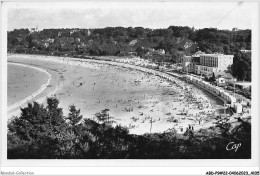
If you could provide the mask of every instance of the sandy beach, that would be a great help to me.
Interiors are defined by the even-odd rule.
[[[109,109],[109,114],[117,124],[128,127],[131,133],[136,134],[140,134],[152,132],[163,132],[167,130],[175,129],[179,133],[183,133],[188,128],[194,128],[194,130],[213,125],[215,117],[215,110],[223,103],[207,92],[176,78],[172,78],[173,81],[169,81],[161,77],[135,69],[135,67],[118,64],[112,66],[104,62],[56,57],[46,56],[22,55],[9,55],[8,62],[20,63],[40,68],[46,70],[51,76],[48,86],[40,93],[31,99],[30,101],[36,100],[43,103],[46,97],[55,94],[60,101],[60,105],[66,114],[68,113],[68,107],[73,104],[80,109],[84,118],[89,118],[93,119],[95,113],[99,112],[104,109]],[[8,114],[8,117],[19,114],[19,107]],[[25,107],[26,103],[20,106]]]

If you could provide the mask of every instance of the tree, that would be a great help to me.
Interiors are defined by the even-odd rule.
[[[227,45],[225,45],[223,46],[224,54],[228,54],[226,55],[231,54],[230,47]]]
[[[242,80],[251,81],[251,53],[245,53],[239,52],[234,55],[233,64],[231,67],[232,72],[235,77],[237,77],[238,80]]]
[[[216,78],[214,73],[211,75],[213,76],[209,78],[209,81],[212,83],[216,81]]]
[[[173,33],[172,35],[175,37],[179,37],[188,38],[194,31],[194,30],[187,26],[181,27],[183,26],[171,26],[167,28],[170,29],[174,32]]]
[[[177,48],[177,44],[174,37],[170,37],[172,38],[167,38],[163,40],[159,43],[157,48],[162,49],[163,49],[167,52],[173,52],[171,51],[175,48]]]
[[[135,51],[136,51],[137,55],[138,56],[142,58],[143,58],[146,53],[147,53],[147,49],[142,48],[144,47],[138,46]]]
[[[105,109],[100,112],[95,114],[95,119],[96,117],[97,121],[102,123],[102,124],[106,123],[109,124],[114,123],[113,118],[115,117],[111,117],[109,114],[109,109]]]
[[[77,110],[75,106],[76,105],[73,105],[69,106],[69,113],[67,118],[66,118],[68,121],[69,125],[74,127],[75,126],[81,121],[83,117],[80,113],[80,109]]]
[[[74,55],[75,53],[79,54],[96,55],[127,55],[129,50],[133,51],[138,47],[143,47],[144,49],[151,48],[160,48],[170,53],[178,49],[184,51],[188,54],[192,54],[196,51],[189,50],[191,49],[183,46],[188,39],[190,44],[197,42],[201,51],[208,53],[220,52],[226,54],[234,54],[238,52],[242,49],[251,49],[251,30],[235,30],[231,31],[227,30],[219,30],[215,28],[208,28],[196,30],[186,26],[171,26],[166,29],[151,29],[140,27],[133,28],[131,27],[127,28],[121,27],[110,27],[95,29],[91,29],[91,34],[86,36],[86,29],[77,29],[72,34],[70,29],[45,29],[38,32],[30,33],[28,29],[24,29],[11,31],[8,32],[8,51],[11,52],[27,53],[28,52],[41,54],[39,53],[50,54],[55,53],[60,55],[69,54]],[[54,43],[50,43],[49,47],[44,47],[43,42],[47,39],[55,39]],[[129,42],[138,39],[137,45],[129,46]]]
[[[144,28],[142,27],[135,27],[135,37],[138,38],[142,38],[146,37],[146,33]]]
[[[202,129],[198,131],[187,131],[184,135],[178,134],[173,129],[169,132],[138,135],[129,134],[129,130],[125,127],[118,125],[112,127],[108,109],[101,110],[101,119],[105,122],[100,124],[90,119],[81,120],[80,112],[74,105],[70,106],[70,112],[67,117],[63,117],[62,109],[58,107],[59,101],[56,97],[47,98],[47,107],[36,102],[29,103],[27,107],[21,109],[21,115],[10,120],[8,124],[7,145],[8,149],[7,153],[8,159],[145,159],[152,158],[169,159],[176,158],[180,159],[189,158],[195,159],[202,158],[241,158],[251,158],[251,124],[238,118],[237,124],[233,123],[226,123],[226,120],[221,119],[217,119],[217,127],[211,127],[207,129]],[[226,145],[230,142],[241,142],[243,147],[236,152],[225,151]],[[65,130],[57,127],[65,126]],[[76,134],[73,129],[77,130]]]
[[[14,117],[8,125],[8,128],[10,131],[9,137],[13,136],[17,139],[14,143],[18,146],[17,142],[21,142],[25,145],[21,147],[27,151],[27,149],[32,150],[27,157],[38,158],[53,158],[60,157],[64,152],[64,148],[61,147],[66,145],[66,143],[62,143],[62,139],[70,136],[74,134],[67,133],[68,126],[65,122],[65,120],[62,113],[62,109],[57,107],[59,102],[55,97],[47,98],[47,106],[46,108],[36,102],[28,104],[28,107],[20,109],[22,112],[20,117]],[[28,155],[20,151],[19,155]]]

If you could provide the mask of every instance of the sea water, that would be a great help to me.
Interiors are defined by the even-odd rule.
[[[13,104],[29,96],[40,88],[42,84],[46,83],[48,79],[48,75],[45,73],[35,69],[31,67],[27,67],[24,65],[15,64],[11,63],[8,63],[7,66],[7,104],[8,106]]]

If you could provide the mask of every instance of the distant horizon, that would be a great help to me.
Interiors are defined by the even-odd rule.
[[[39,30],[46,29],[64,29],[68,28],[93,29],[109,27],[140,27],[154,29],[160,29],[167,28],[172,25],[175,26],[187,26],[191,28],[194,26],[195,29],[212,28],[216,28],[222,30],[231,30],[234,28],[243,29],[252,29],[252,16],[251,12],[255,4],[248,2],[121,2],[89,2],[87,3],[26,3],[16,4],[14,9],[12,5],[8,8],[7,19],[7,30],[11,31],[15,29],[27,28],[29,29],[38,26]]]
[[[77,29],[84,30],[86,29],[91,30],[98,29],[111,28],[115,28],[120,27],[127,28],[131,27],[134,28],[141,27],[145,29],[150,29],[154,30],[161,29],[166,29],[171,26],[176,26],[178,25],[169,25],[168,27],[164,28],[152,28],[140,26],[126,26],[128,27],[122,26],[109,26],[105,27],[89,28],[76,28],[78,27],[74,28],[75,27],[67,28],[46,28],[40,29],[38,28],[39,31],[51,29]],[[212,29],[223,30],[232,31],[232,29],[237,28],[237,30],[251,30],[253,29],[247,28],[245,28],[243,29],[235,27],[231,29],[222,29],[214,27],[197,28],[194,27],[195,30],[206,29]],[[29,30],[33,28],[36,28],[36,25],[35,27],[25,28],[16,28],[12,30],[8,30],[8,32],[14,31],[15,30],[27,29]],[[187,27],[192,28],[193,26],[177,26],[179,27]]]

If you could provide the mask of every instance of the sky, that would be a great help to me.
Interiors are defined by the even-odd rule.
[[[8,31],[15,29],[26,28],[30,28],[38,26],[39,29],[52,28],[97,28],[122,26],[125,27],[135,27],[139,26],[147,28],[166,28],[172,25],[177,26],[184,26],[195,27],[196,29],[205,28],[231,29],[236,27],[240,29],[251,29],[252,8],[254,4],[247,2],[219,2],[221,3],[213,2],[131,2],[90,2],[86,3],[49,3],[19,4],[7,6],[7,27]]]

